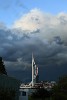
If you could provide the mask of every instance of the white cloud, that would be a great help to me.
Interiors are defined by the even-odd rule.
[[[56,36],[60,36],[62,38],[60,39],[66,40],[67,38],[67,14],[62,12],[56,15],[49,14],[45,13],[38,9],[34,9],[32,10],[26,14],[16,21],[14,22],[13,27],[13,28],[20,29],[23,31],[31,34],[31,32],[35,33],[34,30],[35,32],[38,28],[40,31],[41,32],[36,32],[38,33],[34,35],[37,36],[43,39],[45,38],[46,39],[51,39]],[[21,35],[24,33],[20,32]]]
[[[36,9],[35,9],[33,10],[32,10],[28,13],[23,16],[18,20],[15,22],[13,27],[16,28],[21,28],[22,30],[26,30],[32,32],[30,31],[35,31],[38,27],[39,29],[40,24],[40,20],[38,19],[41,19],[43,17],[43,13]],[[41,21],[42,23],[42,20]]]

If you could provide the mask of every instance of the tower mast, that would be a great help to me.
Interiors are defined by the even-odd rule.
[[[34,73],[33,62],[34,62],[33,53],[32,54],[32,86],[34,86]]]

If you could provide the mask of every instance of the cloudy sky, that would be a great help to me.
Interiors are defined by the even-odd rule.
[[[59,76],[67,74],[67,1],[65,0],[24,0],[0,0],[0,56],[2,56],[5,64],[8,74],[17,78],[23,81],[30,81],[31,79],[31,58],[32,52],[33,52],[37,66],[39,67],[39,74],[40,80],[56,80]]]

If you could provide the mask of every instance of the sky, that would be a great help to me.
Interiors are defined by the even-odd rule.
[[[41,10],[42,11],[46,13],[50,13],[54,15],[59,13],[60,12],[67,12],[67,1],[65,0],[0,0],[0,14],[1,12],[0,17],[0,21],[4,22],[8,27],[16,20],[22,16],[24,16],[22,15],[28,12],[32,9],[36,8]]]
[[[0,0],[0,56],[2,56],[5,64],[9,75],[13,76],[23,81],[31,81],[31,60],[32,52],[33,52],[36,63],[39,68],[39,72],[40,80],[56,80],[59,76],[67,74],[67,6],[67,1],[65,0]]]

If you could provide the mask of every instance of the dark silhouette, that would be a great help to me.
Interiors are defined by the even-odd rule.
[[[15,100],[15,96],[16,92],[15,90],[10,90],[10,91],[6,89],[7,90],[0,90],[0,100]]]
[[[19,87],[21,82],[19,80],[15,79],[12,77],[8,76],[5,68],[4,62],[2,61],[2,57],[0,57],[0,100],[19,100]]]
[[[60,78],[59,79],[59,80],[56,86],[53,87],[53,94],[52,98],[54,98],[51,100],[67,100],[67,76],[65,76]]]
[[[31,97],[34,99],[46,100],[44,99],[48,98],[50,99],[51,93],[51,91],[48,91],[43,88],[40,88],[38,89],[33,93]]]
[[[0,57],[0,74],[3,74],[7,75],[7,74],[4,63],[2,60],[2,57]]]

